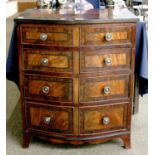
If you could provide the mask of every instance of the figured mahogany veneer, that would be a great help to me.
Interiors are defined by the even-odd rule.
[[[126,127],[127,108],[127,105],[125,104],[121,105],[116,105],[110,106],[112,105],[105,106],[101,106],[93,108],[80,108],[80,133],[85,134],[97,132],[111,132],[112,130],[121,129],[125,129]],[[107,124],[104,124],[104,119],[107,118],[109,119],[109,123],[108,121]]]
[[[39,49],[29,48],[27,49],[25,48],[23,49],[24,53],[24,62],[25,62],[24,66],[26,70],[41,71],[39,70],[45,71],[54,72],[72,72],[73,65],[72,58],[73,60],[73,55],[71,51],[67,51],[63,52],[61,50],[43,49]]]
[[[72,119],[73,112],[73,108],[58,107],[54,107],[38,106],[34,105],[36,104],[31,104],[31,106],[30,107],[28,102],[27,112],[28,110],[28,117],[30,121],[29,120],[29,124],[28,122],[30,128],[33,128],[39,130],[54,132],[62,134],[67,133],[72,133],[73,131],[73,117]]]
[[[122,69],[127,69],[129,70],[131,66],[131,49],[129,48],[122,48],[110,49],[106,49],[100,48],[102,49],[85,49],[81,50],[80,55],[80,72],[94,72],[94,70],[99,71],[111,70]],[[110,62],[108,63],[107,61],[109,60]]]
[[[33,24],[25,26],[24,25],[20,27],[21,35],[22,33],[21,43],[24,44],[37,44],[53,46],[54,45],[60,46],[64,45],[68,46],[73,44],[73,29],[72,27],[56,26],[46,26],[42,24],[43,25],[36,25]],[[46,34],[47,35],[47,39],[45,40],[41,40],[40,38],[42,34]]]
[[[114,44],[119,44],[126,43],[131,44],[131,29],[130,25],[125,27],[126,26],[111,24],[113,25],[97,25],[97,24],[90,27],[85,26],[82,26],[81,31],[81,45],[101,45],[106,46],[110,45],[110,46]],[[112,38],[110,42],[106,40],[106,34],[109,33],[112,35]]]
[[[97,55],[93,56],[95,55],[91,56],[86,56],[85,59],[85,66],[86,68],[95,67],[93,68],[98,67],[102,67],[107,65],[108,67],[108,65],[111,66],[125,65],[126,63],[127,56],[124,54],[103,54],[105,55],[101,55],[97,56],[99,55],[95,56]],[[110,58],[112,63],[110,64],[106,64],[105,62],[107,58]]]
[[[132,105],[134,81],[135,38],[136,26],[136,18],[128,11],[124,9],[120,9],[120,16],[114,17],[111,9],[97,10],[90,10],[76,14],[70,10],[45,10],[33,9],[25,12],[15,19],[17,27],[18,38],[19,71],[20,87],[22,103],[23,129],[23,147],[28,147],[32,137],[38,137],[52,142],[61,144],[68,143],[78,145],[86,143],[93,144],[101,143],[114,138],[122,138],[125,148],[130,148],[131,120]]]
[[[114,76],[112,77],[107,77],[109,78],[102,77],[90,78],[90,77],[85,78],[81,78],[80,81],[80,100],[81,102],[94,101],[104,101],[107,99],[117,99],[122,97],[126,97],[127,99],[129,92],[129,77],[127,76],[120,76],[116,77]],[[106,93],[105,90],[108,86],[109,90],[110,91]]]
[[[47,77],[43,76],[32,76],[26,75],[25,78],[25,86],[24,88],[25,92],[25,96],[27,97],[39,99],[43,99],[55,101],[66,101],[71,102],[73,99],[73,94],[72,96],[73,88],[72,89],[73,85],[72,79],[66,78]]]

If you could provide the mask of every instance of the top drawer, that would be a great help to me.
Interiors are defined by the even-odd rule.
[[[129,25],[111,24],[107,24],[101,25],[101,24],[99,25],[85,25],[81,27],[81,40],[80,44],[85,46],[88,45],[97,45],[95,46],[102,45],[108,45],[106,46],[125,44],[123,43],[130,44],[131,46],[132,40],[131,35],[132,27]]]
[[[21,43],[24,44],[34,44],[39,45],[62,46],[68,46],[73,44],[73,29],[74,28],[65,26],[61,26],[53,25],[55,26],[44,25],[34,24],[36,25],[30,24],[20,25],[21,41]]]

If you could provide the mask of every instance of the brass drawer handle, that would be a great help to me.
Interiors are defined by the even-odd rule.
[[[41,64],[44,65],[48,65],[49,61],[47,58],[43,58],[41,61]]]
[[[103,121],[102,119],[104,125],[108,125],[110,122],[110,118],[106,116],[107,117],[103,117]]]
[[[111,33],[106,33],[105,36],[106,41],[111,41],[113,37]]]
[[[42,87],[42,91],[44,94],[48,94],[49,92],[49,87],[48,86],[44,86]]]
[[[106,65],[112,65],[112,59],[110,58],[105,58],[104,62],[105,62]]]
[[[106,95],[110,94],[111,88],[108,86],[106,86],[107,87],[104,87],[103,91],[105,95],[106,93]]]
[[[43,120],[44,124],[48,125],[51,124],[52,120],[52,118],[50,117],[44,117]]]
[[[43,33],[41,33],[40,36],[40,40],[45,41],[47,40],[47,34]]]

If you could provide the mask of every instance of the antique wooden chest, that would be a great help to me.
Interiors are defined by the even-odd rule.
[[[50,10],[32,9],[25,12],[18,16],[15,20],[17,29],[18,38],[19,71],[22,113],[23,119],[23,147],[28,147],[32,137],[37,137],[48,140],[54,143],[68,143],[72,144],[95,143],[100,143],[115,138],[122,138],[125,148],[130,148],[131,120],[134,80],[135,50],[135,42],[136,24],[137,20],[133,14],[126,9],[121,9],[117,16],[113,15],[113,10],[110,9],[100,10],[95,9],[84,12],[75,12],[72,10]]]

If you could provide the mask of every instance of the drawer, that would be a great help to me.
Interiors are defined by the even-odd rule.
[[[72,79],[68,78],[58,78],[46,76],[40,76],[26,75],[25,77],[24,92],[26,97],[29,97],[34,99],[38,99],[43,100],[41,99],[53,101],[64,102],[72,102],[72,97],[73,99],[72,91],[73,83]]]
[[[25,49],[24,47],[23,51],[24,55],[24,66],[25,70],[45,71],[58,72],[72,72],[72,53],[71,51],[67,51],[63,52],[54,50],[46,49]]]
[[[90,77],[85,78],[81,78],[80,81],[80,102],[102,101],[103,102],[109,99],[115,99],[128,98],[129,92],[129,75],[124,76],[120,75],[116,76],[108,77],[102,77],[88,78]]]
[[[127,108],[127,104],[121,104],[119,105],[114,105],[106,106],[94,107],[80,108],[80,133],[83,134],[93,133],[110,131],[122,129],[127,128]]]
[[[45,45],[54,46],[52,45],[61,46],[68,46],[73,44],[73,28],[71,27],[65,26],[61,26],[53,25],[53,26],[42,24],[44,25],[34,24],[36,25],[30,24],[20,25],[21,41],[21,43],[24,44],[30,44]]]
[[[127,26],[127,24],[121,25],[123,24],[106,24],[102,25],[102,24],[100,25],[90,25],[82,26],[81,29],[81,45],[96,45],[94,46],[102,45],[106,45],[108,46],[120,44],[124,44],[124,43],[132,45],[131,44],[132,40],[131,38],[132,28],[129,23]]]
[[[100,48],[102,49],[96,49],[98,50],[92,49],[85,49],[80,52],[80,71],[83,72],[97,72],[106,70],[119,69],[130,69],[131,61],[131,49],[129,48],[120,48],[110,49],[106,49]]]
[[[28,126],[33,129],[48,131],[52,132],[63,133],[72,133],[73,131],[73,118],[72,120],[73,112],[73,108],[59,107],[55,107],[39,105],[33,103],[27,103]]]

